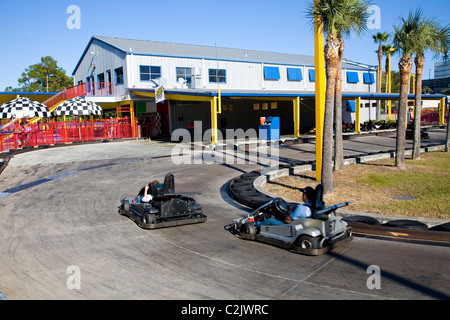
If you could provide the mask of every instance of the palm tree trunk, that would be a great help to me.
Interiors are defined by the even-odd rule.
[[[335,118],[334,126],[335,130],[334,151],[334,170],[344,170],[343,146],[342,125],[342,80],[341,82],[342,74],[342,63],[343,53],[345,48],[345,44],[342,38],[340,39],[339,56],[337,66],[336,76],[335,91],[335,101],[334,120]]]
[[[403,55],[399,61],[400,83],[400,91],[398,111],[397,127],[396,146],[396,151],[395,166],[404,166],[405,160],[405,150],[406,120],[407,107],[409,88],[409,80],[412,67],[413,59],[411,55]]]
[[[381,87],[382,69],[382,58],[383,54],[382,53],[382,46],[380,42],[378,50],[378,64],[379,62],[377,77],[378,77],[377,82],[377,92],[381,92]]]
[[[412,158],[416,159],[420,158],[421,132],[420,124],[421,120],[421,115],[422,101],[421,97],[422,93],[422,82],[424,63],[425,58],[423,54],[417,54],[415,58],[416,73],[415,82],[415,105],[413,127],[414,125],[414,134],[413,145]]]
[[[389,61],[388,57],[386,57],[385,64],[385,90],[386,94],[388,92],[389,76]],[[386,100],[384,100],[384,108],[385,106],[384,112],[387,113],[388,111],[388,101]]]
[[[322,175],[321,182],[323,186],[324,194],[328,194],[333,192],[333,178],[332,174],[333,164],[333,132],[335,91],[337,68],[339,57],[339,53],[340,43],[336,36],[328,34],[324,52],[326,67],[326,91],[324,117],[323,136],[322,161]]]
[[[380,42],[378,50],[378,63],[377,82],[377,90],[375,90],[379,93],[381,92],[382,66],[382,59],[383,55],[382,50],[382,46]],[[376,115],[376,120],[378,121],[380,120],[381,108],[381,100],[377,100]]]

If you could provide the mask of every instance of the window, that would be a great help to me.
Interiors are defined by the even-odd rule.
[[[347,72],[347,82],[350,83],[358,83],[359,81],[359,77],[357,72]]]
[[[315,82],[315,69],[310,69],[308,70],[309,74],[309,81],[311,82]]]
[[[177,67],[176,70],[176,77],[177,83],[179,79],[182,78],[185,80],[187,85],[190,86],[191,82],[191,68],[181,67]]]
[[[277,67],[272,67],[264,66],[264,79],[267,80],[279,80],[280,78],[279,68]]]
[[[209,82],[220,83],[225,83],[226,81],[226,70],[224,69],[209,69]]]
[[[162,78],[161,77],[161,67],[157,66],[145,66],[141,65],[140,68],[140,80],[143,81],[149,81],[152,79]]]
[[[104,88],[105,84],[105,77],[104,73],[100,73],[102,74],[98,74],[97,77],[98,87],[99,89]]]
[[[121,67],[114,70],[115,72],[115,84],[117,85],[122,84],[124,83],[123,68],[124,67]]]
[[[374,74],[370,73],[364,73],[363,75],[364,79],[364,83],[367,84],[371,84],[375,83],[375,81]]]
[[[301,69],[295,68],[287,68],[287,79],[290,81],[299,81],[303,80],[302,71]]]

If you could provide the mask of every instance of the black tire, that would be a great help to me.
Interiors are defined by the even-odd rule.
[[[151,214],[146,212],[146,213],[143,214],[143,223],[146,224],[153,224],[156,218],[156,215],[155,214]]]
[[[297,241],[297,246],[302,249],[312,250],[317,249],[319,249],[319,239],[316,237],[309,236],[307,235],[302,235],[304,236],[300,236]]]
[[[410,220],[393,220],[384,224],[384,226],[402,228],[408,229],[412,229],[427,230],[428,226],[425,224],[418,221]]]
[[[380,224],[378,220],[372,217],[362,216],[348,216],[341,219],[347,222],[354,222],[363,223],[369,225],[379,226]]]
[[[128,211],[129,211],[130,207],[130,204],[128,200],[124,200],[123,203],[123,210]]]
[[[450,232],[450,222],[446,223],[445,223],[438,225],[435,226],[430,228],[429,230],[439,231],[443,231]]]

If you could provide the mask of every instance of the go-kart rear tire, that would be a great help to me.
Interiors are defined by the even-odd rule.
[[[309,236],[307,235],[302,235],[304,236],[300,236],[297,241],[297,246],[302,249],[311,250],[319,249],[319,239],[316,237]]]

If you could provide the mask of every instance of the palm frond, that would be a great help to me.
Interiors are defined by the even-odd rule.
[[[324,32],[328,34],[332,34],[338,37],[348,36],[353,33],[359,36],[368,30],[367,22],[370,15],[367,9],[371,2],[367,0],[320,0],[316,1],[312,0],[308,2],[307,7],[306,15],[309,19],[311,25],[313,25],[317,28],[316,22],[323,26]]]

